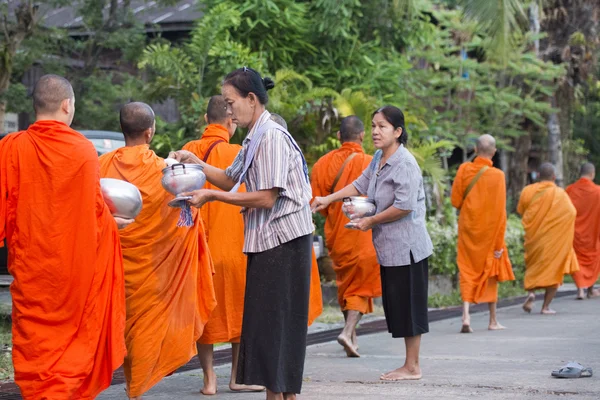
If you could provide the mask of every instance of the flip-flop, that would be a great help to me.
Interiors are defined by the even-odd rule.
[[[592,369],[584,367],[580,364],[575,362],[569,362],[563,367],[558,370],[552,371],[551,376],[559,378],[572,379],[584,377],[592,377],[593,373]]]

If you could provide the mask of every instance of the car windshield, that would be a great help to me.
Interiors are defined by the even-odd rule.
[[[122,140],[113,139],[99,138],[90,138],[89,140],[93,143],[96,149],[99,154],[104,154],[121,147],[125,146],[125,142]]]

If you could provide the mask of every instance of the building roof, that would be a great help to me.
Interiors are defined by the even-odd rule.
[[[204,14],[199,10],[200,4],[200,0],[183,0],[175,1],[173,6],[161,6],[160,1],[152,0],[131,0],[130,4],[131,10],[137,20],[146,26],[147,31],[189,30],[194,25],[192,24]],[[41,24],[46,27],[61,28],[67,28],[76,31],[80,34],[85,32],[86,30],[81,17],[77,15],[77,8],[79,4],[83,3],[83,0],[73,0],[69,6],[57,8],[46,8],[43,0],[36,0],[40,2],[40,12],[42,16]],[[8,4],[11,9],[18,4],[20,0],[8,0]],[[104,10],[105,16],[108,12],[108,5]],[[123,0],[118,0],[119,5],[123,4]]]

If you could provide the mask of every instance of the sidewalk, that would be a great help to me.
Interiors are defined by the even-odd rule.
[[[430,324],[431,332],[423,337],[422,350],[422,365],[424,377],[421,381],[390,383],[382,383],[378,378],[381,373],[396,368],[403,362],[404,348],[402,339],[393,339],[386,333],[359,337],[361,359],[349,359],[336,342],[308,348],[305,372],[305,382],[300,400],[369,399],[512,399],[600,399],[600,299],[576,301],[569,297],[556,300],[552,307],[559,313],[554,316],[538,315],[541,304],[539,295],[532,315],[526,315],[519,306],[499,310],[499,321],[510,329],[505,331],[487,332],[487,313],[475,314],[471,317],[474,334],[458,334],[460,320],[455,318]],[[198,393],[202,379],[202,370],[196,370],[179,374],[166,378],[143,397],[147,400],[200,399],[205,398]],[[593,368],[596,375],[591,378],[561,380],[550,377],[550,372],[572,360]],[[209,398],[229,400],[257,400],[266,398],[264,394],[232,394],[227,386],[230,365],[217,368],[220,393]],[[98,400],[126,399],[123,384],[108,388]]]

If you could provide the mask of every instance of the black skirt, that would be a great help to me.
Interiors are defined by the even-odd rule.
[[[247,277],[239,360],[236,380],[237,384],[261,385],[276,393],[300,393],[302,385],[306,346],[311,265],[312,267],[312,235],[306,235],[263,252],[248,254],[247,265]]]
[[[388,330],[394,338],[417,336],[429,332],[428,317],[428,258],[415,263],[411,255],[411,264],[406,266],[380,266],[382,289],[382,299]]]

